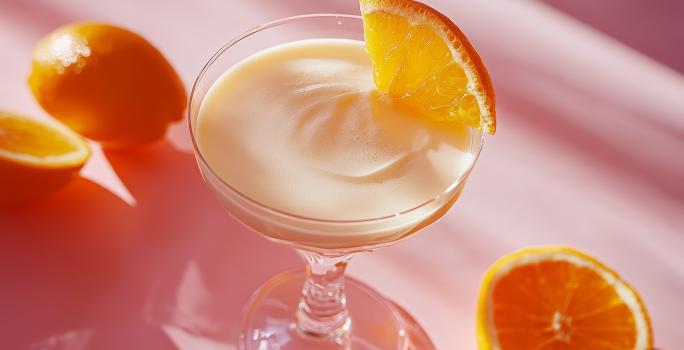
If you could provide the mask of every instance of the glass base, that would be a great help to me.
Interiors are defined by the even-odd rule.
[[[306,275],[305,271],[289,271],[275,276],[265,283],[252,297],[244,312],[239,343],[242,350],[304,350],[308,349],[327,350],[403,350],[414,349],[429,350],[434,348],[425,333],[410,315],[390,301],[384,298],[369,287],[351,278],[346,278],[345,287],[348,307],[351,319],[351,331],[341,336],[319,337],[309,335],[299,330],[294,321],[294,317],[300,300],[302,288]]]

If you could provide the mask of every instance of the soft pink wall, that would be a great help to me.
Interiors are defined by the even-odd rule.
[[[544,0],[544,2],[557,8],[635,49],[659,61],[684,74],[684,52],[680,43],[684,42],[684,2],[676,0],[627,1],[619,0],[584,1]]]
[[[354,259],[350,274],[372,285],[410,311],[429,333],[438,349],[471,349],[475,347],[474,322],[477,290],[482,272],[496,257],[529,244],[565,243],[587,250],[615,268],[641,292],[653,318],[657,346],[676,350],[684,341],[681,330],[684,288],[684,80],[680,73],[543,3],[528,1],[475,2],[474,1],[426,1],[450,16],[472,39],[490,69],[498,93],[499,134],[488,139],[480,161],[461,199],[442,221],[402,244]],[[251,292],[270,275],[302,263],[291,250],[271,244],[242,228],[224,214],[201,180],[190,152],[184,123],[170,130],[168,141],[137,151],[103,154],[98,150],[79,178],[54,196],[26,208],[0,210],[0,339],[5,349],[178,349],[187,350],[232,349],[240,308]],[[217,0],[169,1],[0,0],[0,108],[43,118],[47,117],[34,101],[25,84],[33,44],[47,31],[61,24],[79,20],[100,20],[124,25],[146,36],[166,54],[188,86],[212,52],[236,34],[263,21],[306,12],[357,12],[355,1],[221,1]],[[633,33],[629,20],[622,24],[614,18],[633,18],[651,4],[638,7],[616,6],[609,17],[582,19],[666,63],[669,57],[682,57],[682,43],[663,43],[648,49],[620,32]],[[682,34],[684,27],[669,11],[660,11],[661,22]]]

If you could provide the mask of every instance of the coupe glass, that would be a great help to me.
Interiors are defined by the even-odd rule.
[[[244,311],[239,342],[241,349],[265,350],[270,349],[409,349],[409,327],[395,306],[368,287],[351,279],[345,282],[344,273],[351,254],[390,245],[410,236],[439,219],[458,198],[482,148],[484,133],[470,129],[472,161],[467,171],[441,192],[430,199],[400,212],[393,212],[381,217],[350,220],[329,220],[292,214],[259,202],[246,195],[218,176],[204,157],[196,139],[198,115],[205,96],[210,87],[226,70],[247,57],[262,50],[291,41],[318,38],[338,38],[363,40],[363,25],[360,16],[333,14],[313,14],[282,19],[259,26],[233,39],[214,54],[197,77],[192,90],[189,109],[189,122],[196,158],[204,179],[230,214],[249,228],[272,241],[292,246],[303,255],[308,263],[305,271],[291,271],[280,274],[270,280],[255,293]],[[265,100],[263,108],[270,108]]]

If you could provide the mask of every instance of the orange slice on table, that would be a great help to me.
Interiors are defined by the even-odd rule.
[[[439,121],[456,121],[494,133],[496,129],[495,106],[495,93],[488,73],[480,57],[462,31],[444,15],[424,4],[408,0],[359,0],[363,18],[366,47],[374,68],[374,80],[378,89],[403,102],[418,111]]]
[[[84,139],[69,129],[56,123],[37,120],[6,113],[0,112],[0,204],[23,202],[50,193],[68,182],[74,173],[81,168],[90,155],[90,150]]]
[[[637,292],[613,271],[594,258],[576,250],[564,247],[540,247],[525,249],[501,258],[485,274],[480,293],[477,324],[480,349],[495,350],[531,350],[535,349],[554,350],[651,350],[653,345],[652,331],[647,311]]]

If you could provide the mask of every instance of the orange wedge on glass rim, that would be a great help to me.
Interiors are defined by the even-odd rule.
[[[15,204],[25,202],[44,195],[56,190],[69,181],[74,174],[82,167],[91,154],[90,148],[82,137],[65,127],[54,122],[41,121],[12,114],[0,112],[0,204]]]
[[[448,18],[431,7],[415,1],[405,0],[360,0],[360,7],[363,18],[366,47],[374,68],[374,80],[378,89],[410,106],[414,109],[439,121],[457,121],[494,134],[496,129],[495,95],[491,80],[481,58],[461,30]]]
[[[484,350],[530,350],[534,349],[557,350],[650,350],[653,346],[652,329],[647,311],[637,292],[613,271],[595,258],[571,248],[551,246],[525,249],[505,256],[493,264],[486,273],[480,290],[477,325],[479,349]]]

